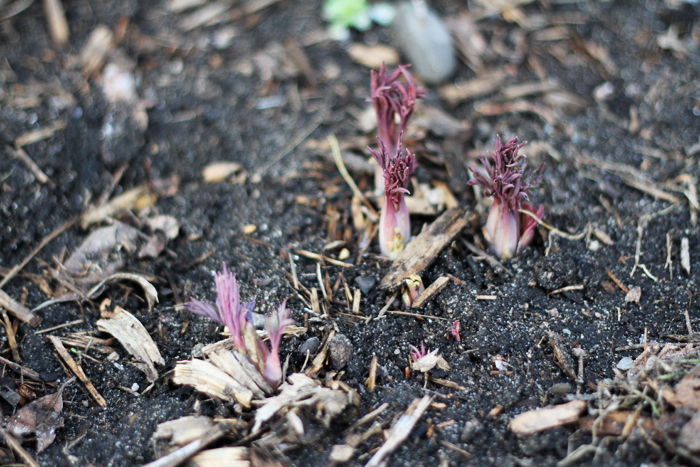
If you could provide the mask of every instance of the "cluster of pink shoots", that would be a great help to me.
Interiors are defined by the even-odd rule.
[[[410,238],[410,219],[404,196],[408,192],[407,187],[409,179],[416,166],[415,156],[407,149],[403,151],[403,135],[409,119],[413,113],[416,100],[424,96],[424,91],[415,86],[406,65],[399,66],[397,70],[387,76],[384,64],[378,72],[372,71],[371,78],[371,100],[375,109],[377,118],[379,150],[368,149],[378,163],[377,173],[374,181],[379,187],[383,181],[385,195],[382,202],[379,232],[380,249],[383,255],[391,259],[397,258]]]
[[[216,304],[209,302],[192,299],[185,304],[185,308],[189,311],[209,318],[226,326],[230,332],[238,352],[248,356],[269,385],[275,388],[279,385],[283,377],[279,354],[279,349],[283,332],[287,327],[294,324],[290,312],[284,301],[278,309],[265,318],[265,327],[269,335],[270,349],[256,333],[251,315],[256,302],[241,303],[238,285],[234,274],[229,272],[225,264],[222,272],[216,274],[215,279],[217,294]]]
[[[518,144],[518,137],[513,138],[503,145],[499,135],[497,136],[495,152],[489,152],[491,162],[484,156],[479,156],[485,170],[486,176],[474,168],[469,167],[475,177],[468,181],[468,185],[478,185],[485,188],[484,194],[493,198],[493,204],[484,229],[484,235],[496,255],[503,259],[510,259],[532,240],[537,222],[531,215],[521,212],[526,210],[542,220],[544,214],[544,206],[535,208],[529,204],[528,191],[541,184],[542,165],[528,181],[524,177],[526,164],[524,155],[519,154],[519,150],[525,143]]]

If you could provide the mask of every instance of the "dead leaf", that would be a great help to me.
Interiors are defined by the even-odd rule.
[[[61,385],[56,393],[42,397],[27,405],[18,411],[8,422],[7,427],[11,434],[20,439],[28,437],[32,434],[36,434],[37,446],[37,452],[41,452],[51,445],[55,438],[56,434],[56,429],[63,426],[63,417],[61,413],[63,408],[63,400],[62,393],[66,386],[74,381],[76,377],[72,377]]]
[[[416,360],[412,364],[412,369],[415,371],[419,371],[424,373],[428,372],[437,366],[439,368],[446,371],[450,371],[450,366],[442,356],[436,355],[439,349],[435,349],[424,356]]]
[[[557,427],[577,421],[582,413],[587,409],[587,401],[576,400],[571,402],[557,406],[548,408],[532,410],[519,415],[509,422],[509,428],[518,435],[525,436],[531,435],[548,429]]]

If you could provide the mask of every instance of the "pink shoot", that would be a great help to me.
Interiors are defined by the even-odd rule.
[[[383,172],[385,188],[385,196],[382,204],[379,229],[379,236],[380,248],[383,255],[391,259],[396,259],[403,250],[410,237],[410,221],[408,209],[403,195],[410,192],[405,188],[415,167],[415,157],[408,149],[404,155],[401,143],[401,134],[400,136],[397,151],[394,157],[390,156],[382,139],[378,137],[380,149],[379,153],[368,147],[369,152],[373,155]]]
[[[461,342],[460,331],[460,322],[459,320],[455,320],[453,324],[453,326],[450,330],[450,332],[455,338],[457,342]]]
[[[497,134],[496,153],[489,152],[493,164],[484,156],[479,156],[488,178],[470,166],[470,169],[475,176],[467,184],[483,186],[485,196],[493,196],[494,201],[484,229],[484,235],[498,257],[508,259],[513,257],[533,239],[536,222],[530,216],[520,213],[521,208],[530,211],[541,219],[544,215],[544,207],[533,208],[528,202],[528,192],[541,183],[542,166],[534,173],[533,180],[525,182],[524,171],[526,166],[524,162],[525,156],[517,152],[525,143],[518,144],[518,137],[513,138],[504,145]]]

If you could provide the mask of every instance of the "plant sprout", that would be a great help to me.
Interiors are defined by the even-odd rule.
[[[525,143],[518,144],[518,137],[513,138],[503,145],[499,136],[497,136],[495,153],[490,151],[491,164],[484,155],[479,156],[488,178],[472,167],[469,167],[475,177],[468,181],[468,185],[478,185],[485,188],[484,195],[493,196],[494,201],[483,232],[496,255],[502,259],[510,259],[532,240],[537,222],[530,216],[518,211],[525,210],[532,212],[541,220],[544,215],[544,206],[535,208],[529,204],[528,191],[542,184],[541,175],[544,165],[537,169],[530,180],[526,180],[524,176],[526,165],[524,161],[525,156],[517,152]]]
[[[398,257],[410,237],[410,218],[404,195],[410,192],[406,189],[410,176],[415,168],[415,157],[408,149],[404,155],[400,136],[396,155],[392,158],[389,154],[385,145],[381,138],[378,138],[380,151],[376,151],[369,147],[367,148],[376,160],[383,173],[385,190],[385,195],[382,202],[379,229],[379,240],[381,253],[392,260]]]
[[[350,36],[349,27],[362,31],[369,29],[372,21],[385,26],[391,24],[395,15],[395,10],[394,6],[387,3],[378,3],[370,5],[366,0],[326,0],[323,6],[323,15],[324,19],[331,23],[329,27],[329,34],[333,39],[342,41],[347,40]]]
[[[192,299],[185,304],[185,309],[196,314],[205,316],[215,321],[226,325],[230,332],[238,352],[248,357],[259,369],[267,383],[274,387],[279,385],[283,377],[279,356],[279,349],[283,332],[289,326],[294,324],[290,312],[284,301],[278,309],[265,319],[265,326],[269,336],[271,348],[266,345],[254,330],[252,316],[252,312],[255,302],[241,304],[238,285],[234,274],[228,271],[225,263],[222,272],[216,274],[215,279],[217,294],[216,304],[195,299]]]

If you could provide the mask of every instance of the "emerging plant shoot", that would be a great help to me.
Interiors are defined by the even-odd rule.
[[[483,175],[473,167],[469,167],[474,176],[467,184],[483,186],[485,196],[493,196],[494,201],[483,233],[496,255],[503,259],[508,259],[513,257],[533,239],[536,221],[528,215],[520,213],[521,209],[532,212],[541,220],[544,215],[544,206],[534,208],[529,203],[528,192],[541,184],[541,174],[544,164],[534,172],[531,180],[526,180],[524,176],[526,165],[524,161],[525,157],[517,152],[525,143],[518,144],[518,137],[513,138],[504,145],[497,134],[496,152],[489,152],[492,162],[491,164],[484,155],[479,156],[488,178]]]
[[[400,134],[397,150],[394,158],[390,156],[382,139],[378,138],[380,151],[375,151],[371,148],[367,148],[376,160],[383,173],[385,193],[381,208],[379,231],[379,238],[381,253],[392,260],[397,258],[404,249],[405,243],[410,239],[410,218],[404,195],[410,192],[406,189],[410,176],[415,168],[415,158],[411,152],[407,150],[405,155],[401,146],[401,136]]]
[[[290,310],[286,308],[286,303],[282,303],[277,311],[265,318],[265,325],[270,339],[271,349],[267,346],[255,331],[252,318],[252,311],[256,302],[241,304],[238,285],[234,274],[229,272],[224,263],[223,272],[216,274],[215,279],[217,294],[216,304],[195,299],[192,299],[184,305],[187,310],[226,325],[230,331],[238,352],[246,356],[258,369],[268,384],[275,388],[279,385],[283,377],[279,356],[279,350],[282,334],[287,327],[294,324]]]
[[[416,99],[422,98],[426,93],[420,88],[415,86],[407,65],[402,65],[388,76],[383,63],[378,73],[372,69],[371,76],[371,100],[376,112],[379,137],[385,144],[390,158],[394,158],[397,153],[400,135],[406,129],[408,122],[414,110]],[[375,185],[378,190],[382,183],[381,167],[376,170]],[[399,119],[399,124],[397,129],[396,119],[397,115]]]

